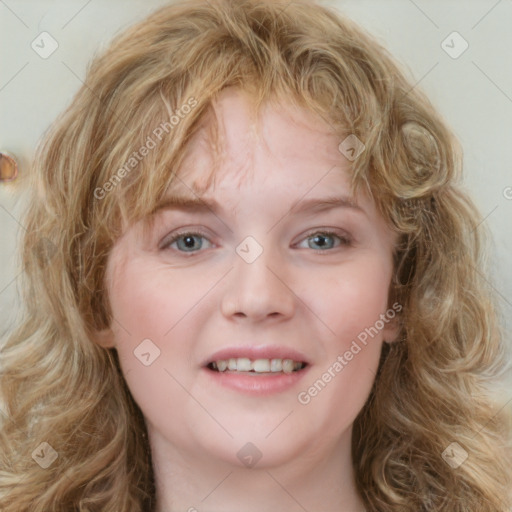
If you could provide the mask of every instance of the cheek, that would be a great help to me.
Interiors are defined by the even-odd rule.
[[[175,410],[185,412],[191,401],[183,388],[190,389],[193,384],[190,379],[194,345],[191,341],[195,336],[194,308],[209,289],[204,279],[193,282],[168,268],[164,272],[158,264],[137,265],[134,258],[133,265],[127,264],[123,271],[122,278],[116,284],[111,300],[117,349],[123,374],[130,392],[147,419],[153,424],[175,425]]]
[[[191,331],[183,332],[183,327],[193,328],[194,306],[198,304],[208,289],[207,283],[191,282],[190,275],[186,280],[171,269],[162,270],[158,264],[146,263],[139,266],[135,260],[124,267],[122,277],[116,283],[111,295],[111,299],[116,346],[123,372],[128,382],[140,379],[141,387],[160,386],[154,379],[158,373],[158,379],[169,380],[169,376],[164,370],[181,373],[185,365],[176,363],[190,360],[190,353],[193,347],[183,336],[195,336]]]
[[[386,313],[389,287],[391,278],[391,265],[387,260],[367,257],[355,260],[339,267],[338,271],[334,272],[330,269],[325,271],[325,275],[314,275],[314,281],[309,283],[308,304],[312,304],[312,309],[325,325],[332,336],[328,336],[340,350],[368,328],[374,326],[380,315]]]
[[[323,341],[324,353],[321,362],[308,379],[299,400],[320,423],[324,417],[322,428],[333,433],[342,430],[352,423],[368,398],[377,370],[382,344],[382,331],[375,328],[376,323],[386,311],[389,284],[391,277],[391,264],[383,258],[368,257],[355,260],[341,266],[333,279],[333,269],[325,270],[325,276],[315,275],[314,282],[318,283],[314,294],[310,293],[308,303],[321,321],[318,333]]]
[[[132,264],[127,265],[122,277],[113,291],[112,304],[113,313],[117,322],[130,332],[130,337],[139,339],[154,338],[162,341],[170,339],[172,331],[176,325],[193,311],[194,306],[198,304],[208,291],[208,282],[204,279],[196,278],[190,273],[185,276],[182,270],[174,270],[168,266],[164,268],[157,263],[145,262],[139,265],[135,259]]]

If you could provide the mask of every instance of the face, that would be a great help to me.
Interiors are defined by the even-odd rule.
[[[144,415],[153,447],[206,463],[213,461],[242,466],[247,455],[262,456],[259,467],[270,467],[296,459],[329,453],[350,440],[352,424],[368,397],[376,373],[382,342],[395,339],[395,309],[387,301],[392,271],[393,235],[367,195],[350,196],[348,161],[337,148],[341,142],[315,114],[285,105],[264,107],[257,128],[250,109],[250,98],[238,89],[225,89],[215,106],[219,127],[216,158],[207,131],[200,132],[191,142],[177,180],[168,195],[192,200],[178,207],[171,202],[157,213],[152,229],[145,234],[140,223],[130,226],[112,248],[107,267],[108,289],[114,320],[110,329],[98,334],[98,343],[117,350],[126,382]],[[206,188],[206,178],[215,167],[215,182]],[[193,206],[199,196],[208,207]]]

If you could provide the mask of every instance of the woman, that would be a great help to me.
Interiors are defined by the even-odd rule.
[[[422,93],[411,87],[389,55],[357,27],[325,8],[310,2],[191,2],[166,6],[116,38],[108,50],[91,64],[84,85],[39,148],[23,246],[27,316],[6,341],[2,355],[2,450],[5,467],[0,478],[2,511],[57,510],[173,511],[182,510],[507,511],[511,508],[510,417],[491,385],[506,369],[506,352],[482,270],[482,243],[478,213],[459,187],[461,160],[458,144]]]

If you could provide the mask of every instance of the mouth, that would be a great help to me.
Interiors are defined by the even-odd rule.
[[[274,345],[237,345],[219,350],[213,354],[201,364],[205,376],[214,389],[218,386],[240,393],[256,396],[267,396],[296,389],[300,382],[304,379],[312,365],[311,361],[307,360],[305,355],[294,348]]]
[[[239,358],[220,359],[209,362],[205,367],[214,372],[243,374],[266,375],[288,374],[304,370],[309,365],[306,362],[297,360],[276,358],[268,359],[264,358],[252,359],[245,357],[237,357]]]

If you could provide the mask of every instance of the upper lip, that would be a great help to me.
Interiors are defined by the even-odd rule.
[[[305,355],[295,349],[287,347],[273,346],[248,346],[236,345],[238,346],[227,347],[217,351],[203,362],[203,367],[215,361],[226,360],[233,358],[248,358],[252,360],[261,359],[288,359],[309,364],[309,362]]]

